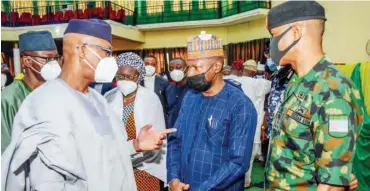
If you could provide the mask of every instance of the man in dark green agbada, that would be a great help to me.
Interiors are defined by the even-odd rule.
[[[21,56],[21,63],[24,70],[24,78],[20,80],[16,80],[10,85],[5,88],[1,93],[1,152],[3,153],[10,142],[11,138],[13,121],[16,114],[24,99],[35,89],[47,80],[52,80],[59,76],[61,70],[59,64],[59,59],[56,45],[50,32],[46,31],[41,31],[37,32],[29,32],[19,35],[19,44]]]
[[[280,65],[291,65],[295,73],[285,93],[283,102],[275,114],[266,169],[266,175],[265,188],[273,190],[317,190],[321,191],[332,190],[348,190],[351,184],[351,176],[355,144],[359,132],[363,124],[363,109],[360,105],[361,96],[351,80],[338,70],[335,65],[328,61],[324,55],[322,47],[322,42],[326,19],[324,7],[313,1],[288,1],[271,9],[268,15],[267,26],[269,31],[272,35],[270,46],[270,54],[273,61]]]

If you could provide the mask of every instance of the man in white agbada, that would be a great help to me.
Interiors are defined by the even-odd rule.
[[[243,65],[242,71],[240,71],[240,64],[236,63],[232,65],[232,74],[234,77],[230,78],[237,81],[241,84],[243,92],[250,98],[254,105],[256,109],[257,113],[257,124],[254,138],[254,142],[251,160],[250,163],[250,167],[245,177],[245,187],[249,187],[251,183],[251,173],[253,165],[254,160],[257,155],[261,155],[261,140],[260,136],[261,132],[261,127],[263,123],[264,115],[265,115],[264,108],[265,95],[269,93],[271,88],[271,82],[267,80],[263,79],[257,79],[253,77],[257,70],[257,63],[253,60],[247,60]],[[236,76],[239,74],[243,74],[243,76]]]
[[[127,143],[127,137],[120,119],[111,112],[105,99],[98,93],[87,86],[93,82],[111,82],[117,70],[115,59],[111,56],[112,52],[111,45],[111,26],[103,21],[95,19],[88,20],[71,20],[68,25],[63,40],[63,50],[64,62],[60,78],[46,83],[30,94],[24,101],[15,118],[13,128],[11,143],[3,154],[2,159],[2,191],[22,191],[26,190],[51,191],[57,190],[88,191],[132,191],[136,190],[130,154],[135,154],[140,151],[159,149],[166,134],[175,130],[161,131],[150,130],[150,125],[143,128],[136,139]]]
[[[106,93],[105,97],[107,98],[108,104],[114,111],[117,117],[121,118],[125,127],[121,127],[127,132],[128,140],[135,139],[140,131],[140,128],[147,124],[152,124],[153,129],[160,130],[166,130],[163,111],[161,103],[157,95],[152,91],[140,85],[144,78],[146,70],[145,68],[144,61],[137,55],[131,52],[121,54],[117,58],[117,63],[119,67],[116,75],[117,85],[118,87]],[[160,180],[163,182],[167,182],[166,157],[166,151],[167,149],[166,140],[163,140],[163,144],[161,150],[144,152],[140,155],[137,155],[133,163],[135,177],[137,185],[139,191],[144,191],[148,190],[155,191],[160,191]]]

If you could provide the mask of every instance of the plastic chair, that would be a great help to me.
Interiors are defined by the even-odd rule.
[[[31,25],[32,21],[32,17],[31,13],[27,12],[23,12],[20,17],[19,22],[21,25]]]
[[[48,15],[43,15],[40,22],[42,25],[47,24],[48,24]]]
[[[72,10],[67,10],[66,12],[65,10],[64,17],[62,18],[61,19],[62,22],[67,22],[73,18],[74,18],[74,14]]]
[[[11,12],[9,15],[9,22],[11,26],[15,26],[19,24],[18,21],[19,23],[19,13],[17,12]]]
[[[41,19],[39,15],[32,15],[32,25],[40,25]]]
[[[93,12],[92,17],[102,19],[104,18],[104,13],[102,8],[100,7],[98,7],[94,9]]]
[[[88,8],[86,9],[85,9],[84,13],[87,18],[88,19],[92,18],[93,11],[91,10],[93,9]]]
[[[1,14],[1,25],[4,26],[8,25],[8,19],[6,13],[2,11]]]
[[[59,12],[56,12],[53,18],[53,21],[56,22],[60,22],[62,20],[63,16],[63,12],[61,11],[57,11]]]
[[[109,12],[109,19],[112,20],[117,20],[116,11],[112,10],[110,11]]]
[[[124,9],[120,9],[119,11],[118,9],[117,16],[117,21],[121,22],[125,22],[126,17],[125,12],[125,10]]]
[[[87,19],[86,15],[84,13],[81,9],[78,9],[77,12],[77,18],[80,19]]]

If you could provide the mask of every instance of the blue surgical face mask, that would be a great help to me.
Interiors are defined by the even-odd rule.
[[[271,58],[270,58],[268,59],[267,60],[266,64],[271,72],[272,70],[273,72],[278,70],[278,66],[273,62]]]

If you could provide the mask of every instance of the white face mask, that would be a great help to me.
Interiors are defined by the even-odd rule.
[[[40,63],[31,57],[28,57],[32,60],[41,66],[41,68],[40,72],[35,69],[32,67],[30,68],[41,75],[44,80],[48,81],[53,80],[59,77],[60,73],[61,73],[61,69],[58,62],[55,60],[51,61],[44,65]]]
[[[147,65],[146,67],[145,65],[146,72],[146,76],[149,77],[153,76],[155,74],[156,70],[153,66],[149,65]]]
[[[113,79],[115,75],[118,70],[118,65],[117,67],[116,59],[113,57],[109,57],[101,58],[97,53],[86,46],[87,49],[100,59],[100,60],[95,70],[90,63],[85,59],[84,60],[87,65],[92,69],[95,71],[95,82],[102,83],[107,83],[112,82]]]
[[[118,88],[123,95],[126,96],[132,93],[136,90],[138,86],[137,83],[133,82],[134,81],[125,80],[121,80],[117,82],[117,84]]]
[[[179,82],[184,79],[185,76],[184,71],[180,70],[174,70],[170,72],[170,76],[173,81],[178,82]]]

